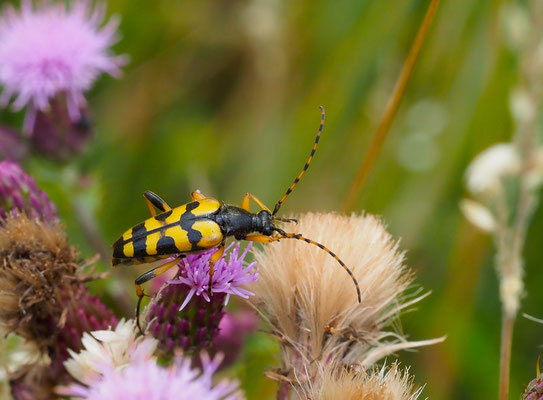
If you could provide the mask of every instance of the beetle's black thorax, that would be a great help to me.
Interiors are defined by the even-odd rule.
[[[223,204],[216,215],[214,216],[215,220],[220,227],[224,236],[234,236],[239,239],[252,232],[258,232],[265,235],[271,235],[275,227],[273,223],[273,218],[270,212],[263,210],[256,214],[245,210],[239,207],[226,204]]]

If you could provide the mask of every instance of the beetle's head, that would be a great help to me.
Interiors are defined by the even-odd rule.
[[[262,210],[257,214],[260,220],[261,226],[261,230],[260,230],[263,235],[270,236],[276,228],[274,223],[274,219],[272,215],[269,211],[265,210]]]

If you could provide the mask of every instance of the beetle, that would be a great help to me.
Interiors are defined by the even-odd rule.
[[[320,106],[321,114],[321,121],[311,153],[303,168],[281,199],[276,203],[273,212],[253,195],[247,192],[242,200],[240,207],[224,203],[195,191],[191,193],[191,202],[172,208],[156,194],[147,190],[144,195],[151,214],[150,218],[127,230],[113,245],[112,266],[154,263],[159,260],[174,258],[144,273],[135,280],[136,293],[138,297],[137,310],[137,324],[141,331],[139,319],[141,301],[145,295],[141,285],[175,266],[187,255],[200,253],[213,248],[218,250],[211,256],[209,264],[209,281],[208,290],[210,295],[215,264],[222,256],[225,249],[225,240],[232,235],[237,240],[269,243],[285,239],[297,239],[316,246],[331,255],[350,276],[356,288],[358,302],[361,302],[360,288],[352,272],[336,254],[323,245],[296,233],[288,233],[276,226],[276,222],[298,222],[294,219],[285,219],[276,216],[283,203],[307,170],[314,156],[323,129],[325,116],[324,108]],[[251,199],[262,209],[257,213],[251,213],[250,208]],[[158,215],[155,208],[159,210]]]

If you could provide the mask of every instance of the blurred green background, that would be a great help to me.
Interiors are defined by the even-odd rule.
[[[103,252],[127,228],[147,217],[148,211],[141,193],[152,189],[172,205],[186,203],[193,189],[237,205],[248,190],[272,207],[305,162],[320,120],[318,105],[326,107],[326,123],[320,147],[309,172],[282,209],[284,213],[339,210],[378,123],[397,76],[428,5],[429,0],[328,0],[190,0],[108,1],[108,13],[121,15],[120,40],[114,51],[131,56],[120,80],[102,77],[88,96],[96,133],[85,155],[65,166],[36,158],[25,166],[58,205],[73,242],[81,248],[83,256],[92,256],[101,243],[91,244],[75,215],[82,212],[105,243]],[[395,121],[355,210],[381,215],[407,252],[409,266],[417,273],[416,283],[433,294],[401,318],[403,330],[413,341],[447,335],[445,343],[397,355],[403,365],[409,366],[417,384],[426,386],[423,395],[437,399],[478,399],[497,398],[501,317],[491,239],[466,222],[459,212],[458,201],[465,196],[463,174],[471,158],[490,145],[510,139],[513,127],[507,97],[518,80],[518,55],[508,47],[503,30],[502,1],[442,1]],[[262,377],[264,369],[277,363],[277,347],[263,334],[253,335],[235,371],[244,383],[249,399],[274,398],[275,384]],[[543,340],[543,326],[521,317],[516,322],[511,370],[511,399],[516,399],[533,376]],[[526,292],[521,311],[543,318],[543,270],[541,266],[543,210],[537,209],[525,248]],[[114,270],[106,283],[96,283],[93,287],[121,309],[133,310],[133,298],[121,302],[124,293],[133,293],[132,280],[140,270]],[[24,115],[2,111],[2,121],[20,126]],[[80,174],[87,177],[81,185]]]

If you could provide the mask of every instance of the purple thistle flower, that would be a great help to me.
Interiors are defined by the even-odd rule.
[[[78,398],[82,398],[90,400],[115,399],[170,400],[191,400],[195,399],[210,400],[240,400],[244,398],[238,388],[238,383],[225,380],[220,381],[217,385],[213,386],[212,378],[214,373],[218,368],[221,360],[219,356],[212,360],[203,352],[202,357],[203,372],[191,368],[191,359],[178,357],[172,365],[166,368],[158,365],[155,359],[141,357],[123,368],[110,368],[104,371],[103,378],[89,387],[79,386],[76,394]]]
[[[70,118],[75,121],[80,118],[80,110],[85,104],[83,93],[89,89],[101,73],[107,73],[115,77],[120,75],[119,67],[125,63],[124,57],[115,57],[110,54],[109,47],[117,41],[116,34],[118,19],[111,19],[104,27],[100,28],[104,18],[104,7],[101,5],[93,9],[91,1],[85,0],[75,0],[68,9],[65,2],[46,1],[36,4],[30,0],[23,0],[20,12],[9,6],[0,17],[0,83],[4,88],[0,101],[0,105],[7,106],[12,97],[16,96],[12,106],[14,110],[19,110],[28,105],[24,128],[25,132],[31,132],[38,111],[47,111],[51,100],[59,94],[65,96]]]
[[[226,256],[221,257],[216,263],[214,267],[214,274],[212,280],[212,293],[222,293],[226,294],[224,305],[227,305],[231,294],[246,298],[255,294],[239,286],[241,286],[258,280],[258,273],[255,268],[256,262],[251,263],[247,267],[243,268],[243,262],[252,245],[251,242],[239,257],[240,245],[239,241],[237,244],[230,253],[228,261],[226,261]],[[183,303],[180,307],[180,311],[185,307],[194,295],[203,297],[207,302],[211,301],[209,294],[209,262],[212,255],[216,250],[211,250],[200,254],[188,256],[182,260],[179,264],[180,271],[176,279],[169,281],[170,284],[179,284],[188,286],[190,289]],[[224,251],[226,252],[234,245],[232,244]]]
[[[13,211],[24,212],[31,218],[39,218],[45,221],[50,221],[58,219],[57,209],[44,192],[39,189],[34,179],[25,173],[19,165],[15,161],[0,161],[0,222],[5,219],[8,213]]]
[[[244,267],[243,262],[251,246],[240,255],[240,242],[230,251],[231,246],[226,250],[229,254],[222,257],[215,265],[215,273],[213,277],[212,288],[213,295],[211,299],[208,292],[209,278],[209,261],[215,250],[207,251],[201,254],[188,256],[179,263],[179,270],[174,280],[170,280],[166,286],[157,295],[148,309],[146,319],[149,323],[149,333],[159,341],[159,349],[170,355],[175,349],[182,349],[187,354],[199,353],[201,349],[209,347],[219,332],[219,324],[224,314],[224,306],[228,301],[229,295],[234,294],[246,298],[253,293],[238,286],[257,280],[257,274],[254,262]]]

